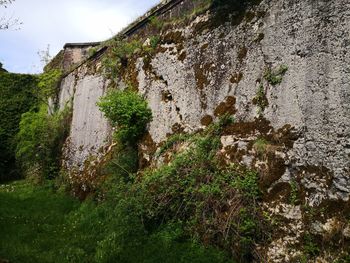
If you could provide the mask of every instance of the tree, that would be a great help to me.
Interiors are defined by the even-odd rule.
[[[22,22],[17,18],[12,17],[8,17],[4,15],[0,15],[0,30],[5,30],[9,29],[14,28],[18,29],[21,24],[22,26]],[[6,8],[16,0],[0,0],[0,7]]]
[[[3,72],[7,72],[3,67],[3,65],[0,61],[0,73]]]

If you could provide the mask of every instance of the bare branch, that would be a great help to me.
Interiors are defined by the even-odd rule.
[[[6,30],[11,29],[20,30],[20,25],[24,24],[17,18],[12,17],[14,16],[8,17],[5,16],[5,15],[1,15],[3,16],[0,16],[0,30]],[[16,0],[0,0],[0,7],[2,7],[6,8]]]
[[[8,5],[12,4],[15,0],[0,0],[0,6],[4,6],[6,9]]]
[[[10,17],[8,18],[4,16],[2,17],[0,17],[0,30],[7,30],[12,28],[13,29],[18,30],[20,29],[20,25],[24,24],[17,18]]]
[[[12,4],[15,0],[0,0],[0,5],[3,5],[6,9],[8,5]]]

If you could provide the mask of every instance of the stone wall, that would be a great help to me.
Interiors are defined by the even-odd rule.
[[[224,161],[239,163],[256,169],[260,173],[266,211],[283,219],[285,223],[279,230],[280,234],[263,248],[272,262],[289,262],[300,255],[303,233],[312,232],[324,237],[341,225],[342,239],[349,239],[348,227],[350,187],[350,59],[349,51],[350,2],[346,0],[330,1],[263,0],[238,14],[230,23],[212,24],[214,14],[206,12],[194,18],[188,23],[161,32],[162,42],[156,53],[146,60],[142,55],[133,59],[126,75],[135,75],[139,93],[146,97],[153,114],[153,120],[149,125],[147,138],[140,145],[142,164],[147,166],[162,161],[153,157],[155,151],[171,134],[181,132],[194,132],[203,128],[225,113],[234,115],[235,123],[226,129],[223,137],[221,154]],[[81,166],[89,156],[103,154],[103,147],[108,146],[111,129],[96,106],[97,99],[105,93],[108,84],[99,73],[88,71],[89,66],[84,64],[63,79],[60,96],[60,106],[73,97],[73,116],[71,132],[65,147],[68,167]],[[269,70],[276,76],[280,67],[288,69],[275,84],[266,74]],[[190,1],[180,1],[173,10],[188,10]],[[290,196],[296,184],[298,202],[290,204]],[[147,25],[138,28],[133,34],[146,35]],[[322,257],[323,262],[332,262],[331,252],[327,251]],[[264,139],[264,152],[259,151],[256,146],[258,139]],[[315,219],[310,217],[305,207],[317,209]],[[119,86],[127,80],[121,78]],[[172,9],[161,15],[167,16]]]

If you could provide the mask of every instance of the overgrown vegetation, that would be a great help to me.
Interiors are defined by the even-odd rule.
[[[16,151],[16,159],[21,162],[21,166],[25,175],[37,180],[54,178],[59,173],[60,165],[61,149],[69,128],[70,109],[68,108],[61,112],[57,112],[53,115],[49,115],[46,105],[42,105],[39,110],[33,110],[23,114],[20,123],[20,130],[16,137],[17,144]]]
[[[57,69],[53,69],[38,76],[37,86],[33,91],[37,99],[37,103],[27,112],[22,115],[19,124],[19,130],[16,136],[16,146],[15,148],[16,158],[20,165],[23,173],[37,182],[47,179],[53,178],[58,175],[60,168],[60,160],[62,147],[70,126],[69,124],[71,113],[68,105],[64,110],[59,111],[48,105],[49,98],[56,98],[61,77],[61,71]]]
[[[0,258],[17,262],[97,262],[155,262],[189,262],[208,263],[215,262],[222,263],[231,262],[227,253],[210,246],[203,246],[198,242],[189,238],[181,223],[166,223],[156,226],[143,220],[145,212],[143,193],[135,180],[127,173],[128,179],[123,171],[110,167],[112,175],[101,189],[100,197],[104,198],[98,204],[92,200],[87,200],[81,204],[63,194],[52,192],[52,185],[34,186],[22,182],[0,187],[0,234],[2,238],[0,242]],[[21,235],[16,234],[21,230]]]
[[[201,133],[190,135],[179,135],[171,137],[163,146],[158,155],[174,150],[174,146],[180,142],[187,146],[174,153],[170,162],[157,168],[138,172],[138,157],[136,143],[145,130],[145,126],[150,119],[150,112],[144,100],[132,90],[110,92],[99,104],[101,109],[117,128],[116,146],[112,154],[99,170],[101,176],[107,178],[94,193],[94,199],[99,200],[97,205],[91,201],[85,201],[80,210],[73,214],[70,220],[72,227],[80,235],[74,235],[76,247],[71,246],[69,255],[72,262],[86,260],[91,262],[230,262],[228,254],[243,262],[250,262],[256,256],[255,245],[267,238],[269,229],[257,203],[261,195],[258,185],[258,173],[236,165],[227,166],[222,164],[217,154],[220,147],[220,136],[224,127],[233,121],[227,115]]]
[[[39,75],[38,90],[37,88],[38,93],[38,97],[41,98],[41,99],[44,104],[47,103],[48,99],[50,98],[54,98],[57,94],[59,87],[62,75],[62,74],[61,70],[57,69],[53,69],[51,70],[43,73]]]
[[[19,167],[16,165],[15,154],[16,143],[15,142],[15,136],[19,130],[19,123],[22,114],[28,111],[37,104],[38,100],[35,92],[38,80],[36,76],[9,73],[0,70],[0,181],[18,179],[21,175]]]
[[[142,45],[141,41],[136,40],[128,41],[124,39],[120,38],[114,38],[110,40],[106,44],[109,48],[107,53],[104,57],[102,62],[104,70],[105,77],[115,80],[121,74],[122,68],[127,66],[128,60],[135,52],[141,51]]]
[[[191,135],[179,135],[171,137],[163,146],[158,154],[160,155],[172,149],[175,144],[182,142],[188,146],[184,150],[174,154],[169,164],[165,164],[156,169],[150,169],[136,174],[137,168],[135,148],[126,147],[128,140],[117,140],[119,146],[101,171],[108,179],[99,190],[98,200],[105,200],[95,208],[99,210],[109,206],[109,211],[104,211],[105,215],[114,219],[115,224],[110,226],[106,223],[103,228],[110,230],[97,245],[96,256],[100,262],[109,262],[114,259],[123,262],[139,262],[129,255],[123,252],[138,249],[146,253],[154,248],[147,247],[155,242],[162,252],[157,255],[159,261],[148,261],[153,262],[176,262],[175,258],[169,259],[165,256],[169,252],[163,252],[163,242],[173,244],[181,244],[181,254],[185,256],[183,262],[190,262],[188,255],[193,248],[199,248],[203,245],[217,247],[225,250],[242,262],[249,262],[253,257],[255,244],[267,237],[268,229],[265,225],[264,219],[257,205],[260,195],[257,173],[240,166],[222,166],[217,155],[220,144],[220,135],[224,126],[232,122],[231,118],[225,116],[219,122],[208,127],[203,133]],[[130,115],[131,108],[122,107],[117,110],[112,106],[109,110],[102,109],[112,122],[118,125],[117,118]],[[140,103],[140,98],[125,91],[119,91],[112,96],[122,97],[127,95],[131,99]],[[224,252],[215,252],[213,257],[219,262],[229,262]],[[198,255],[192,260],[200,262],[211,261]],[[140,248],[141,244],[146,244],[147,250]],[[107,105],[115,105],[109,101]],[[118,116],[113,115],[119,110]],[[128,105],[134,105],[129,100]],[[122,239],[127,243],[121,244]],[[79,218],[79,222],[86,219]],[[116,111],[111,114],[112,108]],[[139,120],[135,117],[134,122]],[[78,215],[84,217],[88,215]],[[177,250],[177,245],[173,249]]]

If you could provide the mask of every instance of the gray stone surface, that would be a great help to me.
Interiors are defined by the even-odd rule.
[[[144,72],[143,67],[143,58],[138,59],[137,66],[140,93],[146,97],[153,112],[153,118],[149,131],[154,141],[159,143],[172,133],[175,124],[187,133],[203,128],[200,120],[207,115],[213,116],[217,106],[229,96],[236,97],[236,121],[241,122],[251,121],[258,116],[258,107],[252,103],[259,85],[262,80],[269,105],[263,113],[264,117],[269,120],[274,128],[279,128],[288,123],[300,132],[300,136],[288,154],[291,171],[307,167],[317,167],[328,172],[332,178],[332,185],[326,185],[317,179],[312,173],[304,172],[304,183],[306,188],[316,188],[314,195],[309,197],[311,205],[317,204],[326,198],[348,200],[350,193],[350,95],[349,52],[350,2],[345,0],[329,3],[329,1],[262,1],[256,10],[267,12],[264,18],[254,18],[249,23],[244,20],[237,26],[226,25],[198,34],[195,30],[196,23],[207,20],[207,15],[198,18],[188,27],[180,29],[184,38],[184,50],[176,50],[176,45],[163,45],[167,50],[156,55],[151,62],[153,72]],[[64,106],[74,93],[74,108],[72,128],[70,139],[75,148],[83,147],[84,151],[70,156],[81,162],[89,153],[93,154],[108,134],[108,126],[95,104],[99,96],[103,94],[104,82],[100,77],[83,76],[77,77],[74,72],[63,80],[60,95],[60,109]],[[282,65],[288,65],[288,70],[281,84],[274,86],[268,84],[263,78],[266,68],[276,68]],[[206,83],[199,87],[196,71],[200,71],[206,79]],[[239,83],[231,83],[231,77],[240,73],[244,76]],[[161,99],[164,92],[171,95],[171,100],[165,101]],[[177,57],[185,51],[187,56],[181,62]],[[239,55],[246,48],[246,56]],[[263,34],[263,39],[256,41]]]
[[[105,95],[106,87],[106,81],[100,76],[87,75],[83,70],[74,76],[74,73],[70,74],[63,83],[59,104],[61,108],[67,101],[73,98],[73,104],[72,102],[73,112],[70,134],[64,146],[65,160],[65,165],[67,169],[77,168],[82,169],[85,161],[90,157],[95,157],[103,153],[103,147],[108,145],[110,132],[111,129],[106,119],[96,104],[101,96]]]
[[[260,115],[269,121],[274,131],[286,125],[293,127],[299,136],[291,149],[271,149],[275,156],[283,158],[286,168],[285,174],[268,189],[269,193],[277,183],[287,184],[299,177],[301,186],[306,193],[305,199],[307,205],[314,206],[320,205],[324,200],[348,201],[350,196],[350,6],[350,0],[325,1],[307,0],[303,1],[289,0],[263,0],[259,6],[254,7],[254,12],[266,13],[261,17],[256,16],[250,21],[244,20],[238,25],[225,25],[198,33],[195,26],[208,19],[208,13],[198,17],[190,26],[179,29],[184,39],[182,49],[176,43],[163,45],[164,51],[157,54],[151,60],[151,69],[144,70],[144,58],[139,58],[136,63],[140,93],[146,98],[153,113],[153,120],[149,126],[149,132],[154,142],[160,143],[176,130],[191,132],[204,128],[201,122],[202,118],[210,114],[215,120],[215,112],[218,106],[230,96],[235,97],[235,119],[238,123],[251,122]],[[73,96],[73,115],[71,131],[65,147],[65,160],[69,167],[81,166],[89,156],[98,155],[99,149],[107,143],[111,129],[96,105],[96,101],[105,92],[106,84],[102,77],[87,75],[82,68],[66,77],[62,83],[60,98],[60,108]],[[288,262],[302,253],[293,247],[297,246],[303,232],[302,212],[300,207],[282,203],[266,204],[268,212],[284,217],[290,222],[282,229],[286,234],[279,239],[273,240],[266,250],[272,262]],[[247,154],[242,157],[242,164],[253,165],[257,168],[267,164],[263,162],[254,162],[256,152],[248,149],[248,145],[260,135],[256,134],[250,137],[228,136],[221,139],[225,147],[234,146],[241,150],[247,150]],[[282,65],[288,66],[288,70],[280,84],[273,86],[264,79],[264,74],[267,68],[275,69]],[[269,106],[261,113],[253,102],[260,84],[263,84]],[[181,61],[178,57],[186,51],[186,57]],[[344,231],[344,236],[349,237],[348,226]],[[319,231],[320,227],[315,224],[314,231]],[[242,80],[236,81],[241,74]]]
[[[277,129],[289,123],[302,134],[288,154],[292,170],[303,167],[318,167],[322,170],[329,170],[332,178],[332,186],[326,186],[321,182],[313,181],[321,195],[310,196],[310,204],[318,203],[325,198],[349,200],[350,190],[350,144],[350,81],[349,68],[350,56],[348,50],[350,44],[348,28],[350,28],[350,1],[307,1],[265,1],[257,8],[268,13],[263,19],[254,18],[250,23],[243,22],[238,26],[221,27],[199,35],[194,32],[194,27],[181,29],[186,40],[184,42],[186,57],[183,62],[177,58],[182,51],[178,52],[167,45],[168,51],[156,55],[152,62],[154,72],[150,74],[142,71],[142,60],[138,61],[140,92],[146,96],[153,111],[154,119],[150,126],[150,132],[155,142],[161,142],[171,130],[172,126],[178,123],[187,131],[193,131],[201,127],[200,120],[206,115],[214,115],[215,108],[228,96],[235,96],[237,112],[235,116],[237,121],[250,121],[257,116],[257,108],[252,102],[259,84],[258,80],[263,78],[266,67],[277,68],[281,65],[288,65],[288,70],[280,85],[272,86],[263,81],[269,105],[263,115]],[[207,78],[208,83],[201,89],[197,88],[195,71],[197,66],[202,69]],[[230,83],[230,77],[236,73],[242,73],[244,78],[237,84]],[[161,100],[164,90],[172,95],[173,100],[166,102]],[[243,46],[247,48],[247,55],[242,59],[238,58]],[[259,44],[256,40],[259,34],[265,35]],[[162,80],[153,80],[152,75],[160,76]],[[305,187],[311,187],[305,179]],[[306,177],[313,177],[313,174],[305,174]],[[201,49],[207,42],[208,48]]]

